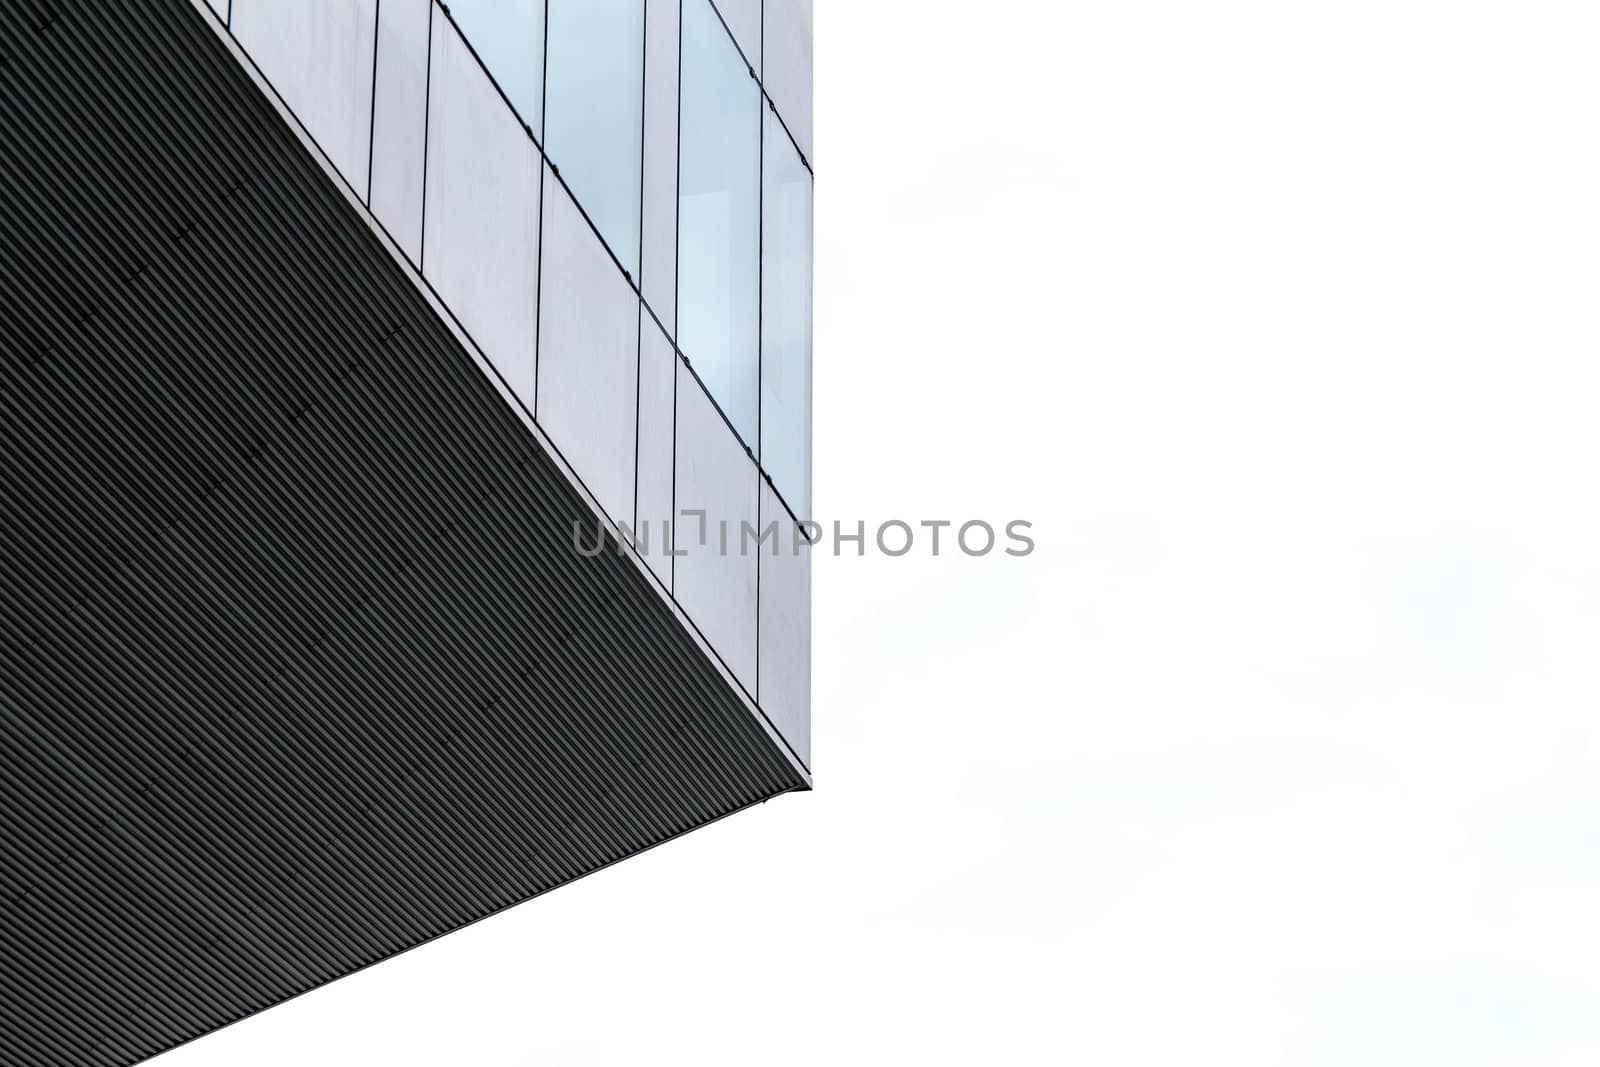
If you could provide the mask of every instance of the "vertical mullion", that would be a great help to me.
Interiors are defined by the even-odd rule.
[[[677,112],[674,205],[674,253],[673,334],[669,339],[673,353],[672,401],[673,405],[672,434],[672,506],[669,541],[667,547],[669,555],[669,590],[675,598],[676,524],[677,510],[676,483],[678,436],[678,394],[679,364],[682,358],[676,335],[681,324],[679,295],[681,282],[681,207],[683,58],[683,0],[678,0],[678,48],[676,108]]]
[[[373,171],[375,147],[376,78],[378,70],[381,17],[381,0],[375,0],[375,8],[373,32],[374,36],[372,63],[372,86],[369,104],[369,145],[368,176],[365,203],[370,210],[373,182]]]
[[[636,540],[638,536],[639,519],[638,506],[640,472],[640,428],[642,397],[642,323],[645,307],[644,297],[645,229],[644,213],[645,195],[648,114],[649,43],[650,39],[650,0],[641,0],[640,111],[640,163],[638,233],[638,285],[639,305],[636,316],[635,424],[633,524]],[[648,550],[648,536],[644,542]]]
[[[764,298],[765,178],[764,159],[766,122],[762,110],[765,94],[756,66],[751,69],[756,92],[755,107],[758,138],[757,175],[757,332],[756,336],[757,382],[753,452],[756,469],[755,489],[758,537],[765,535],[762,523],[762,481],[765,475],[762,463],[764,344]],[[760,707],[760,685],[761,553],[758,540],[756,564],[754,657],[755,661],[752,689],[756,705]],[[756,64],[764,70],[764,18],[765,0],[761,2],[758,14],[758,43]]]
[[[536,210],[536,264],[534,284],[535,321],[533,362],[534,394],[529,414],[538,426],[538,404],[542,391],[539,387],[539,341],[542,322],[542,267],[545,242],[543,231],[543,197],[545,185],[545,173],[549,165],[544,146],[548,105],[549,0],[545,0],[542,8],[543,30],[541,34],[541,54],[539,136],[533,140],[538,153],[538,202]]]
[[[425,67],[423,163],[420,218],[420,227],[417,262],[418,273],[424,275],[426,226],[427,188],[431,111],[431,67],[435,0],[429,0],[429,10]]]

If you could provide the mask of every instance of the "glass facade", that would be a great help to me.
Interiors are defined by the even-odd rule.
[[[742,438],[754,448],[758,442],[759,265],[761,92],[709,0],[688,0],[683,4],[680,121],[678,288],[678,341],[692,367]]]
[[[809,106],[794,129],[785,127],[711,0],[681,0],[681,21],[675,19],[676,41],[652,40],[646,56],[647,0],[454,0],[448,12],[632,281],[640,286],[643,207],[657,188],[676,201],[676,249],[665,248],[677,285],[648,297],[674,306],[654,309],[697,377],[797,517],[809,516],[811,472],[812,173],[791,135],[810,136]],[[646,141],[646,70],[664,68],[677,86],[675,124],[676,144]],[[809,16],[791,51],[802,51],[809,81]],[[790,3],[775,17],[776,29],[789,22]],[[646,144],[668,167],[644,158]]]
[[[714,404],[709,408],[765,474],[793,517],[810,518],[811,480],[813,178],[809,159],[809,0],[750,0],[736,10],[712,0],[489,0],[295,1],[234,0],[232,27],[337,168],[439,295],[476,346],[541,426],[599,424],[597,393],[553,387],[549,401],[571,412],[536,404],[541,380],[568,381],[539,371],[546,355],[582,381],[585,345],[610,352],[619,368],[638,358],[611,352],[650,319]],[[579,259],[571,249],[549,263],[541,254],[553,196],[569,193],[581,222],[567,243],[599,237],[622,269],[616,305],[587,325],[573,307],[552,305],[572,297],[560,274]],[[765,67],[804,108],[790,116],[760,81]],[[629,514],[619,488],[609,510]]]
[[[549,0],[545,132],[545,148],[551,160],[631,278],[639,279],[641,150],[642,144],[644,0]]]

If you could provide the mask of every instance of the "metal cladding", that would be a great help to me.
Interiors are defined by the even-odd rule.
[[[594,513],[194,8],[176,0],[127,0],[109,5],[0,4],[8,31],[0,41],[0,417],[4,429],[0,708],[0,1063],[131,1063],[754,803],[808,784],[630,559],[573,552],[572,521]]]

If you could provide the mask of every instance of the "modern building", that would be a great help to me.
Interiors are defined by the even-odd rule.
[[[0,1064],[131,1063],[777,794],[810,788],[810,461],[812,136],[810,2],[797,0],[120,0],[105,4],[0,1],[0,423],[5,430],[0,777]]]

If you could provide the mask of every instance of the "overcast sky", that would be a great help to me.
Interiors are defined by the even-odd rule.
[[[822,520],[1029,519],[1039,548],[1031,556],[819,558],[815,576],[815,793],[782,797],[177,1050],[160,1067],[269,1064],[1008,1063],[1590,1067],[1600,1062],[1600,210],[1600,11],[1590,2],[1246,2],[820,3],[817,19],[816,492]]]

